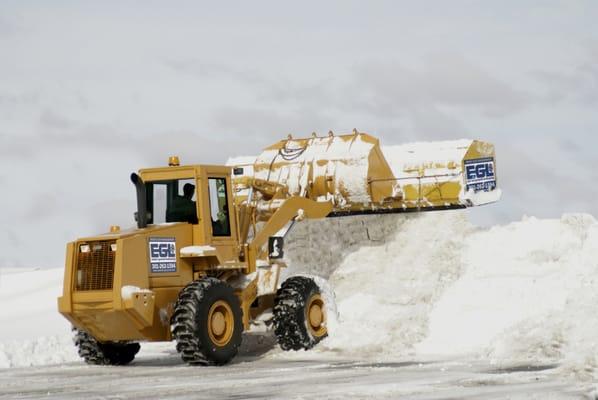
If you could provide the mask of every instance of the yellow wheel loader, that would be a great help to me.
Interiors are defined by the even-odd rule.
[[[280,283],[281,270],[286,267],[284,260],[284,237],[294,223],[306,218],[338,217],[351,215],[455,209],[497,201],[500,192],[496,184],[494,146],[480,141],[443,142],[427,156],[407,147],[403,156],[393,156],[393,169],[382,153],[378,140],[367,134],[355,131],[351,134],[294,139],[290,137],[267,147],[256,159],[234,166],[180,165],[178,157],[170,157],[168,166],[141,170],[130,176],[137,194],[136,228],[123,230],[113,225],[107,233],[78,239],[67,246],[63,294],[58,300],[58,309],[73,325],[79,354],[87,363],[117,365],[131,362],[140,348],[139,342],[174,340],[183,361],[193,365],[222,365],[234,358],[242,341],[242,333],[251,329],[253,321],[266,312],[271,312],[275,335],[283,350],[310,349],[327,335],[326,297],[314,279],[296,275]],[[397,168],[396,158],[406,161]]]

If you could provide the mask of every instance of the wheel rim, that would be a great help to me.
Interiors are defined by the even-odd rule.
[[[227,345],[230,341],[233,335],[234,327],[234,318],[231,306],[226,301],[220,300],[211,305],[208,315],[208,333],[213,343],[220,347]]]
[[[326,315],[323,298],[318,294],[313,294],[310,298],[307,304],[306,311],[306,316],[307,326],[313,336],[317,337],[321,337],[327,335],[326,320]]]

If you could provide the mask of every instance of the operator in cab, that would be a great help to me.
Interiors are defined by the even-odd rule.
[[[175,195],[172,204],[170,208],[169,217],[167,222],[188,222],[194,224],[198,223],[196,208],[196,202],[192,200],[195,190],[195,185],[187,183],[183,187],[183,196]]]

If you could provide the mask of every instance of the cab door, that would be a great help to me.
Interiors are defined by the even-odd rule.
[[[207,179],[208,208],[206,213],[207,217],[207,229],[211,238],[211,243],[226,260],[234,261],[238,261],[237,246],[237,232],[235,215],[233,206],[230,178],[230,174],[208,174]]]

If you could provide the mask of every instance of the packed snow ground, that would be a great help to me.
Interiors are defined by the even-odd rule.
[[[304,249],[320,235],[328,238],[350,234],[365,237],[334,251],[322,245],[318,259],[340,258],[329,270],[319,265],[311,270],[300,262],[295,271],[326,276],[336,295],[338,317],[330,320],[330,337],[311,353],[299,353],[301,357],[347,358],[356,355],[378,362],[432,355],[467,357],[501,365],[558,363],[559,374],[564,378],[589,383],[598,380],[597,364],[598,360],[598,223],[590,215],[566,215],[559,219],[541,220],[529,217],[512,224],[485,229],[476,228],[468,222],[466,210],[390,217],[397,229],[382,226],[377,234],[384,237],[373,238],[364,219],[340,223],[338,219],[320,221],[309,226],[310,240],[304,239]],[[0,269],[0,368],[29,366],[77,361],[67,322],[56,312],[56,298],[61,291],[62,269],[40,270]],[[297,357],[297,353],[285,353],[273,348],[265,357],[273,360]],[[160,347],[142,346],[147,353]],[[347,223],[353,224],[353,230],[347,229]]]

